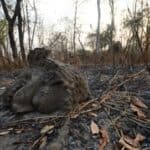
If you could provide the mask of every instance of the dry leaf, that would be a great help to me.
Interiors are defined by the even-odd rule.
[[[5,90],[7,88],[5,87],[0,87],[0,90]]]
[[[43,150],[47,143],[47,137],[45,136],[40,140],[41,142],[41,143],[39,147],[39,150]]]
[[[137,113],[138,118],[141,119],[145,119],[146,117],[144,113],[136,106],[132,104],[130,105],[132,110]]]
[[[97,105],[98,104],[94,103],[93,102],[92,107],[97,107]]]
[[[119,139],[119,143],[123,145],[126,149],[131,150],[140,150],[140,148],[138,148],[139,144],[139,142],[143,141],[145,138],[144,136],[139,133],[138,133],[134,139],[128,136],[125,136],[121,137],[120,141]]]
[[[149,108],[137,97],[133,97],[132,103],[136,106],[147,109]]]
[[[23,129],[19,129],[15,130],[15,133],[19,134],[23,132],[24,132],[25,129],[21,128]]]
[[[109,141],[109,136],[108,132],[105,128],[101,128],[103,129],[100,129],[100,132],[102,136],[102,138],[101,142],[99,146],[99,150],[104,150],[105,146],[109,143],[110,139]]]
[[[19,130],[15,132],[18,134],[22,133],[22,130]]]
[[[51,130],[46,133],[49,134],[49,135],[53,133],[53,130]]]
[[[10,131],[15,130],[13,128],[9,128],[6,130]]]
[[[78,114],[71,114],[71,118],[74,119],[75,119],[80,115]]]
[[[144,140],[145,138],[145,136],[144,136],[139,133],[138,133],[135,138],[134,141],[138,143]]]
[[[107,100],[111,99],[112,93],[110,92],[106,94],[101,97],[101,101],[100,102],[101,104],[106,102]]]
[[[99,128],[97,124],[93,121],[92,121],[90,126],[92,134],[98,134],[99,132]]]
[[[131,145],[127,143],[126,142],[122,136],[119,141],[119,143],[123,146],[128,150],[141,150],[138,148],[136,148]]]
[[[25,129],[23,128],[19,129],[17,129],[16,128],[15,133],[19,134],[23,132]]]
[[[89,112],[88,115],[90,116],[97,117],[97,114],[92,112]]]
[[[44,134],[53,129],[54,127],[54,125],[47,125],[43,127],[40,133],[43,134]]]
[[[123,136],[124,141],[128,144],[134,147],[137,147],[138,146],[138,142],[134,142],[136,141],[132,138],[128,136]]]
[[[0,136],[6,135],[11,131],[2,131],[4,132],[0,132]]]
[[[5,79],[7,80],[4,80],[0,83],[4,86],[8,86],[12,84],[13,80],[11,80]]]

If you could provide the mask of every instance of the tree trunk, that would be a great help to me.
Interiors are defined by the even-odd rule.
[[[114,23],[115,25],[114,20],[114,0],[109,0],[109,3],[111,11],[111,29],[110,42],[110,46],[112,49],[113,39],[113,38],[115,26]]]
[[[97,26],[96,39],[96,53],[98,53],[100,49],[100,19],[101,15],[100,8],[100,0],[97,0],[97,5],[98,19]]]
[[[38,19],[37,8],[36,7],[35,0],[33,2],[33,7],[35,15],[35,22],[34,22],[32,35],[31,42],[31,50],[33,47],[34,40],[36,28]]]
[[[74,14],[75,12],[74,17],[74,27],[73,40],[73,48],[74,54],[75,56],[76,46],[76,28],[77,14],[77,10],[78,0],[76,0],[75,3],[75,10]]]
[[[29,50],[33,49],[31,47],[31,36],[30,25],[29,14],[28,9],[28,5],[26,3],[26,10],[27,22],[27,26],[28,38]]]
[[[13,31],[14,26],[12,22],[11,24],[9,21],[9,26],[7,27],[9,27],[8,31],[10,43],[10,45],[12,49],[12,54],[14,59],[18,58],[17,49],[15,40],[14,35],[14,29]]]
[[[22,0],[17,0],[16,3],[15,9],[12,18],[9,14],[5,0],[0,0],[0,1],[2,5],[3,10],[8,23],[8,32],[10,43],[10,45],[12,49],[12,54],[14,59],[18,58],[17,49],[15,40],[14,35],[14,25],[17,17],[21,10],[20,9],[20,4]],[[22,39],[21,40],[23,43]]]
[[[109,0],[109,3],[111,11],[111,25],[110,38],[110,42],[109,49],[111,50],[113,57],[112,55],[113,59],[113,68],[115,69],[116,62],[115,61],[115,53],[113,47],[113,40],[115,27],[114,23],[115,25],[114,20],[114,0]]]
[[[25,63],[26,61],[26,56],[24,46],[24,37],[22,27],[22,18],[20,5],[19,4],[18,11],[18,26],[19,40],[21,53],[22,59]]]

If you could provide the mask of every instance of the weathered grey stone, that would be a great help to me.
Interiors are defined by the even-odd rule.
[[[51,59],[46,58],[48,51],[42,48],[38,48],[29,52],[29,56],[28,54],[29,67],[25,69],[23,73],[20,74],[12,86],[7,89],[3,96],[4,102],[12,108],[14,112],[20,113],[21,112],[26,112],[34,110],[45,113],[49,113],[56,110],[61,109],[70,109],[81,101],[85,101],[89,98],[90,94],[87,82],[83,79],[81,75],[72,67],[55,61]]]

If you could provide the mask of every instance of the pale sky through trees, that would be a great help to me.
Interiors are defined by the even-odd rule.
[[[67,26],[67,21],[66,24],[62,21],[65,17],[70,19],[73,24],[74,15],[74,7],[75,0],[35,0],[38,13],[38,18],[40,18],[40,22],[42,19],[44,31],[44,38],[46,39],[52,31],[51,27],[54,26],[54,31],[64,31],[65,26]],[[80,26],[82,31],[81,38],[83,41],[86,40],[86,37],[88,33],[95,32],[97,27],[97,0],[78,0],[79,2],[78,10],[77,15],[77,26]],[[122,37],[126,37],[126,31],[123,30],[123,26],[122,24],[125,17],[127,13],[127,8],[129,7],[133,11],[134,7],[135,0],[114,0],[115,4],[115,20],[116,32],[115,37],[119,40],[123,39],[122,38]],[[100,27],[101,33],[106,27],[106,25],[111,23],[111,18],[110,11],[109,0],[101,0],[101,20]],[[69,27],[69,31],[72,32],[72,31]],[[73,25],[71,26],[73,30]],[[144,0],[147,1],[148,3],[148,0]],[[34,22],[34,17],[33,20]]]
[[[74,0],[39,0],[38,3],[38,10],[41,17],[42,18],[45,25],[56,24],[58,20],[64,17],[68,17],[71,19],[75,18],[74,17]],[[97,13],[96,0],[79,0],[79,3],[83,1],[83,3],[79,6],[78,11],[78,24],[81,24],[84,31],[91,31],[91,27],[92,27],[94,31],[96,29],[97,21]],[[116,16],[115,19],[115,23],[119,30],[123,17],[125,17],[125,10],[127,10],[128,5],[132,10],[132,4],[134,0],[115,0],[115,12]],[[101,13],[101,24],[102,28],[106,26],[106,24],[110,24],[111,19],[110,18],[110,8],[108,2],[108,0],[102,0]]]

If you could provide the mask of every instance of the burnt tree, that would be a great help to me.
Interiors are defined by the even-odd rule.
[[[26,59],[26,58],[24,46],[24,36],[22,28],[22,20],[21,7],[19,3],[18,10],[18,27],[19,39],[20,47],[22,58],[25,63]]]
[[[22,0],[17,0],[16,3],[14,13],[12,16],[12,18],[9,14],[9,10],[7,9],[7,5],[5,1],[6,0],[0,0],[5,16],[8,23],[8,32],[10,43],[10,45],[12,49],[12,54],[14,59],[18,58],[17,48],[14,35],[14,28],[17,16],[18,18],[18,25],[19,39],[21,51],[23,61],[24,60],[26,59],[25,56],[24,45],[23,40],[22,25],[22,20],[20,4],[21,4]]]

